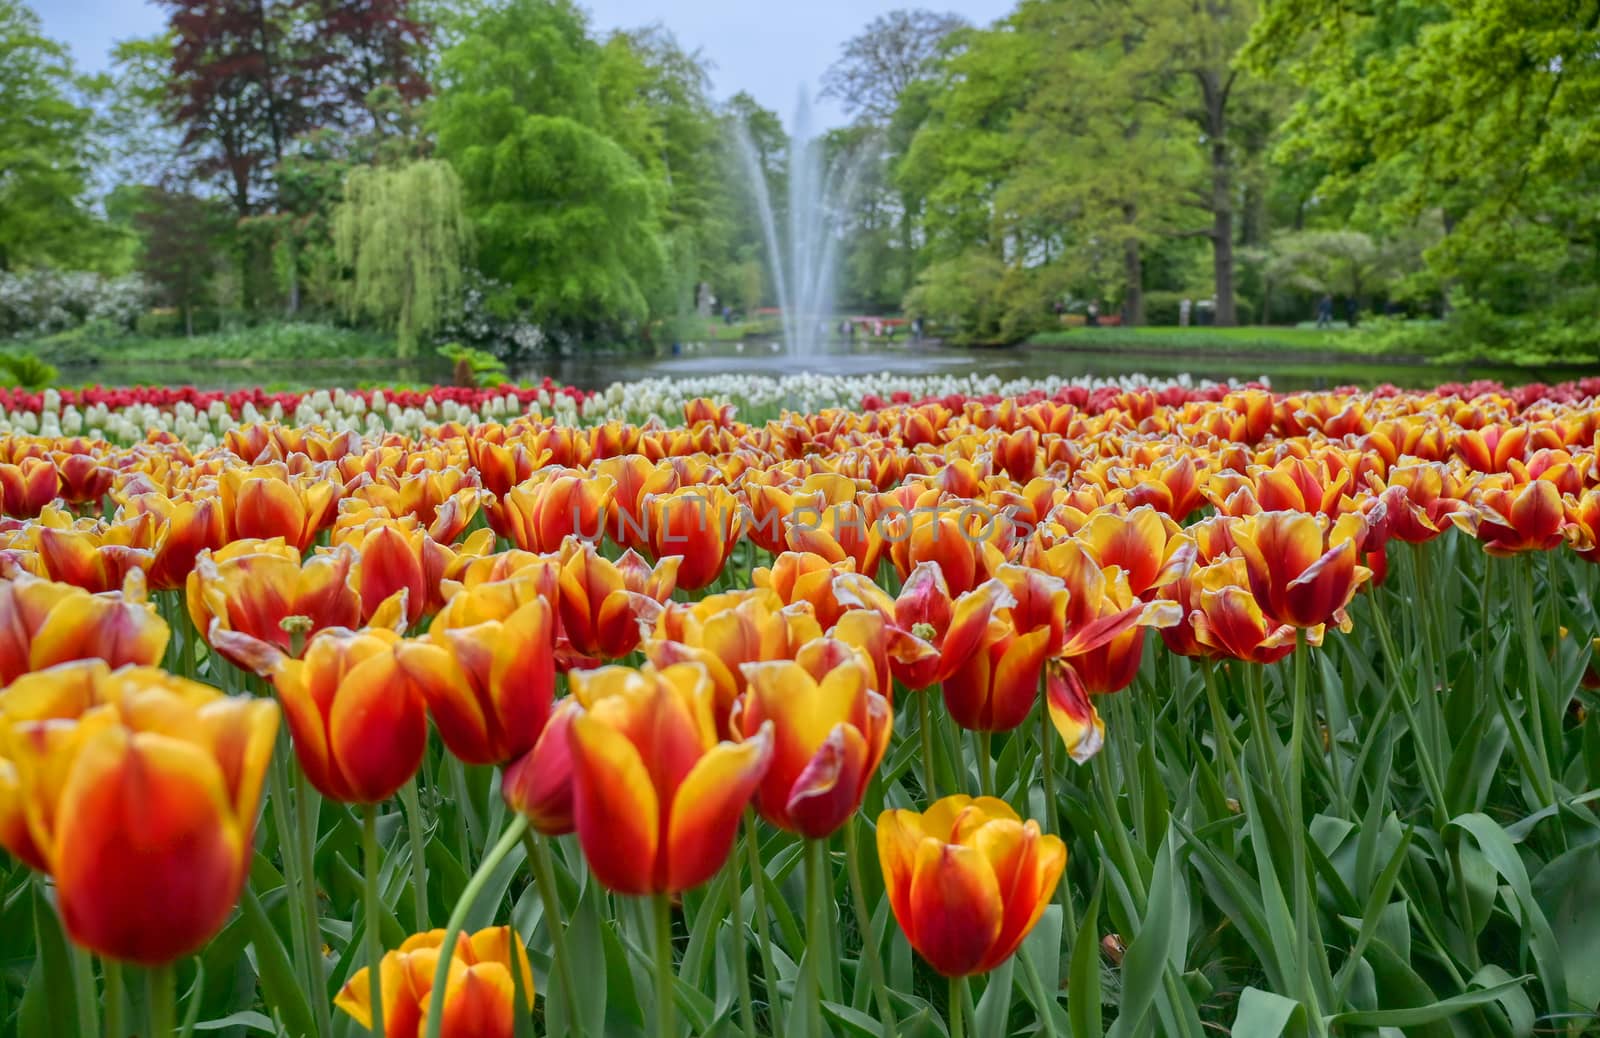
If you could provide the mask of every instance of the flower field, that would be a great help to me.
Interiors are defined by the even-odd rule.
[[[1600,587],[1600,383],[1276,394],[1263,384],[808,377],[619,385],[597,395],[564,388],[277,394],[130,389],[0,396],[0,1035],[740,1036],[1581,1035],[1600,1027],[1600,667],[1591,667]]]

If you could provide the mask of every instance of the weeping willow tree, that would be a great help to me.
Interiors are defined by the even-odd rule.
[[[414,356],[418,341],[438,326],[459,297],[470,246],[470,228],[464,213],[460,182],[448,163],[436,160],[421,160],[397,166],[357,167],[346,176],[342,201],[334,213],[334,238],[339,264],[352,274],[343,291],[344,306],[351,316],[365,316],[395,330],[401,357]]]

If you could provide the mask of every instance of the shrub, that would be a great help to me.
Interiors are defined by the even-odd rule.
[[[1179,326],[1181,317],[1181,304],[1183,299],[1193,297],[1181,292],[1163,291],[1150,291],[1144,295],[1144,318],[1147,325],[1160,327]]]
[[[15,337],[33,337],[75,328],[92,321],[105,322],[105,326],[123,332],[130,330],[147,307],[152,293],[142,276],[130,275],[108,279],[96,273],[46,270],[34,270],[22,272],[0,272],[0,335]]]

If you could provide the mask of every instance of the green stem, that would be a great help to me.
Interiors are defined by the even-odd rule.
[[[314,791],[303,769],[295,767],[296,845],[299,857],[301,907],[307,939],[307,966],[313,986],[309,992],[320,1035],[332,1033],[330,1001],[327,996],[319,914],[318,891],[315,868],[315,854],[318,831],[317,815],[320,805],[319,795]]]
[[[428,904],[426,851],[422,812],[418,795],[415,775],[400,788],[400,799],[406,818],[406,825],[411,854],[411,879],[413,891],[415,920],[418,933],[431,929]]]
[[[1289,829],[1292,835],[1291,859],[1294,878],[1293,903],[1297,947],[1295,955],[1304,1005],[1309,1015],[1318,1016],[1316,993],[1311,980],[1312,902],[1311,882],[1308,871],[1303,795],[1304,759],[1304,733],[1307,722],[1307,690],[1306,667],[1308,650],[1303,629],[1297,629],[1293,661],[1293,693],[1288,772],[1288,808],[1290,815]]]
[[[288,897],[299,899],[301,887],[309,881],[302,873],[301,858],[297,850],[297,831],[291,817],[287,769],[292,766],[293,758],[286,733],[280,735],[268,768],[269,800]],[[292,909],[289,914],[291,940],[296,968],[308,993],[315,991],[314,976],[310,967],[309,941],[305,912]]]
[[[656,1018],[657,1022],[657,1038],[676,1038],[676,1029],[674,991],[675,977],[671,933],[671,903],[669,895],[662,893],[653,896],[656,980],[657,990]]]
[[[758,828],[754,811],[747,808],[745,813],[744,840],[752,878],[754,915],[763,969],[763,981],[766,987],[769,1015],[775,1035],[780,1034],[777,1021],[782,1019],[781,1004],[773,955],[765,893],[765,876],[760,857]]]
[[[1538,682],[1537,654],[1544,651],[1538,634],[1533,605],[1534,562],[1531,555],[1524,554],[1514,577],[1517,588],[1517,603],[1524,639],[1524,652],[1526,663],[1526,688],[1525,695],[1531,723],[1537,773],[1534,777],[1538,785],[1539,808],[1554,806],[1555,798],[1546,733],[1547,699]]]
[[[964,1017],[963,1005],[965,1001],[965,991],[968,980],[964,977],[950,977],[949,982],[949,1000],[947,1012],[948,1027],[950,1038],[965,1038]]]
[[[853,817],[844,824],[845,851],[848,879],[852,889],[854,906],[862,943],[861,960],[866,966],[878,1005],[885,1038],[895,1038],[897,1030],[895,1017],[888,989],[881,956],[872,944],[871,914],[868,907],[860,864],[860,843],[857,829],[858,817]]]
[[[938,799],[932,723],[931,692],[926,689],[915,694],[918,701],[919,711],[919,725],[922,749],[924,781],[927,800],[931,802]]]
[[[980,789],[984,796],[995,796],[995,786],[994,763],[992,755],[992,733],[985,730],[977,733],[977,745]]]
[[[451,964],[458,939],[473,905],[487,884],[493,872],[517,844],[528,825],[526,818],[519,814],[514,816],[499,841],[484,859],[468,883],[449,918],[439,952],[430,992],[426,1038],[441,1038],[444,1013],[444,998]]]
[[[1244,779],[1234,752],[1230,720],[1217,691],[1214,663],[1210,658],[1200,660],[1205,692],[1211,713],[1216,744],[1227,773],[1234,780],[1236,792],[1242,796]]]
[[[807,869],[806,882],[807,948],[806,954],[807,966],[806,988],[811,1010],[810,1017],[813,1035],[820,1038],[823,1034],[821,1002],[822,968],[818,952],[826,942],[828,925],[824,917],[824,869],[825,841],[812,839],[806,842],[805,851]]]
[[[380,860],[377,836],[378,808],[376,804],[368,804],[363,807],[362,849],[365,905],[365,938],[373,1021],[372,1034],[381,1038],[386,1032],[384,1023],[381,966],[384,951],[381,933],[381,897],[379,887]],[[318,1001],[326,1001],[318,991],[312,995]]]
[[[169,963],[146,970],[147,1001],[151,1038],[171,1038],[175,1031],[174,980],[173,967]]]
[[[569,1030],[578,1031],[576,1016],[579,1005],[576,988],[571,970],[571,960],[566,939],[566,927],[548,844],[545,838],[530,833],[526,836],[526,844],[535,881],[543,906],[547,929],[551,937],[555,973],[564,998]]]
[[[91,1038],[97,1032],[96,1006],[98,1001],[91,953],[77,944],[68,944],[71,961],[77,1029],[80,1038]]]
[[[1055,999],[1046,988],[1039,973],[1028,954],[1020,949],[1015,958],[1021,965],[1026,983],[1032,991],[1040,1009],[1040,1021],[1044,1038],[1056,1038],[1053,1015],[1053,1007],[1056,1003]]]
[[[734,934],[735,961],[734,965],[742,1022],[746,1038],[757,1038],[748,962],[743,906],[742,867],[738,855],[730,855],[728,865],[730,876],[732,923]]]
[[[105,1005],[104,1018],[104,1038],[127,1038],[127,1031],[124,1022],[124,981],[122,964],[112,959],[101,959],[105,982],[104,1001]]]
[[[446,753],[445,768],[453,796],[456,802],[456,826],[460,861],[464,867],[471,867],[471,854],[476,842],[475,838],[477,826],[470,798],[470,792],[464,764],[452,754]]]

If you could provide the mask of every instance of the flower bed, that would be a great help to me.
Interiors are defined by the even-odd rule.
[[[1600,717],[1590,688],[1600,530],[1596,385],[1283,394],[1241,385],[882,378],[720,381],[620,385],[592,396],[561,389],[283,395],[141,390],[7,396],[0,453],[0,928],[0,1033],[159,1034],[228,1028],[300,1035],[767,1035],[1354,1033],[1360,1030],[1581,1034],[1600,999],[1588,952],[1600,920],[1589,878],[1600,874]]]

